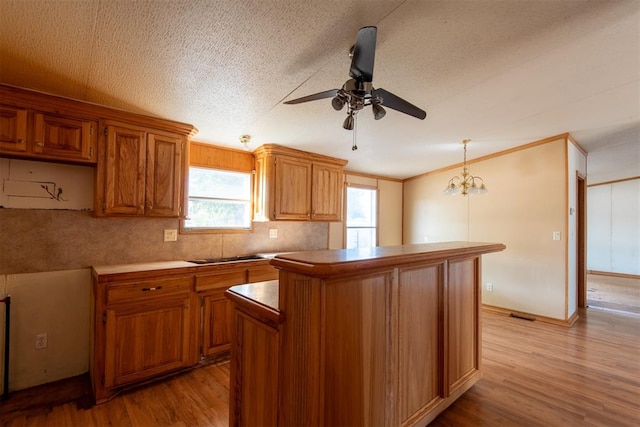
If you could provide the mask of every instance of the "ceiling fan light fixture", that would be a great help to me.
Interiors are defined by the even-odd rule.
[[[333,97],[331,102],[333,107],[336,111],[340,111],[344,107],[345,101],[340,95],[335,95],[337,96]]]
[[[372,109],[374,116],[374,120],[379,120],[383,118],[386,114],[386,110],[380,105],[376,102],[375,102],[373,103],[372,104]]]
[[[346,118],[344,122],[343,123],[343,128],[347,130],[353,130],[354,126],[354,119],[352,111]]]

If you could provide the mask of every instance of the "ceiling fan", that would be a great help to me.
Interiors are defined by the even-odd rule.
[[[380,88],[376,89],[372,86],[377,29],[374,25],[361,28],[358,32],[355,45],[351,49],[350,54],[352,60],[349,74],[351,78],[345,82],[341,89],[333,89],[284,102],[284,104],[295,104],[327,98],[332,98],[331,102],[334,109],[338,111],[347,106],[347,117],[343,124],[343,129],[354,130],[354,119],[357,113],[365,107],[371,105],[375,120],[383,118],[386,113],[384,106],[422,120],[427,116],[425,111],[392,93]]]

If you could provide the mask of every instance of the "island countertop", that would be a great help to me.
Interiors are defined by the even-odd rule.
[[[278,255],[271,260],[272,265],[292,271],[317,277],[325,278],[353,273],[372,268],[383,268],[412,263],[461,256],[468,256],[504,251],[506,246],[500,243],[454,241],[449,242],[417,244],[349,249],[297,252]]]

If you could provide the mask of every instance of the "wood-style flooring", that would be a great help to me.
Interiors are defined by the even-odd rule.
[[[483,313],[483,358],[484,378],[432,422],[432,426],[640,426],[640,316],[600,310],[587,309],[572,328],[519,319],[489,312]],[[4,415],[2,426],[227,426],[229,366],[227,362],[196,369],[175,377],[121,394],[106,404],[80,410],[76,404],[68,403],[40,410]]]
[[[587,305],[590,307],[640,314],[640,279],[636,278],[608,276],[604,275],[587,274]]]

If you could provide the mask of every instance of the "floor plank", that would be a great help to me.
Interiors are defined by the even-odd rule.
[[[483,379],[430,424],[433,426],[636,426],[640,424],[640,316],[600,310],[587,309],[572,328],[524,320],[490,312],[483,312]],[[228,426],[228,402],[229,362],[211,365],[121,394],[105,404],[83,409],[72,402],[48,408],[4,415],[2,426],[176,426]]]

